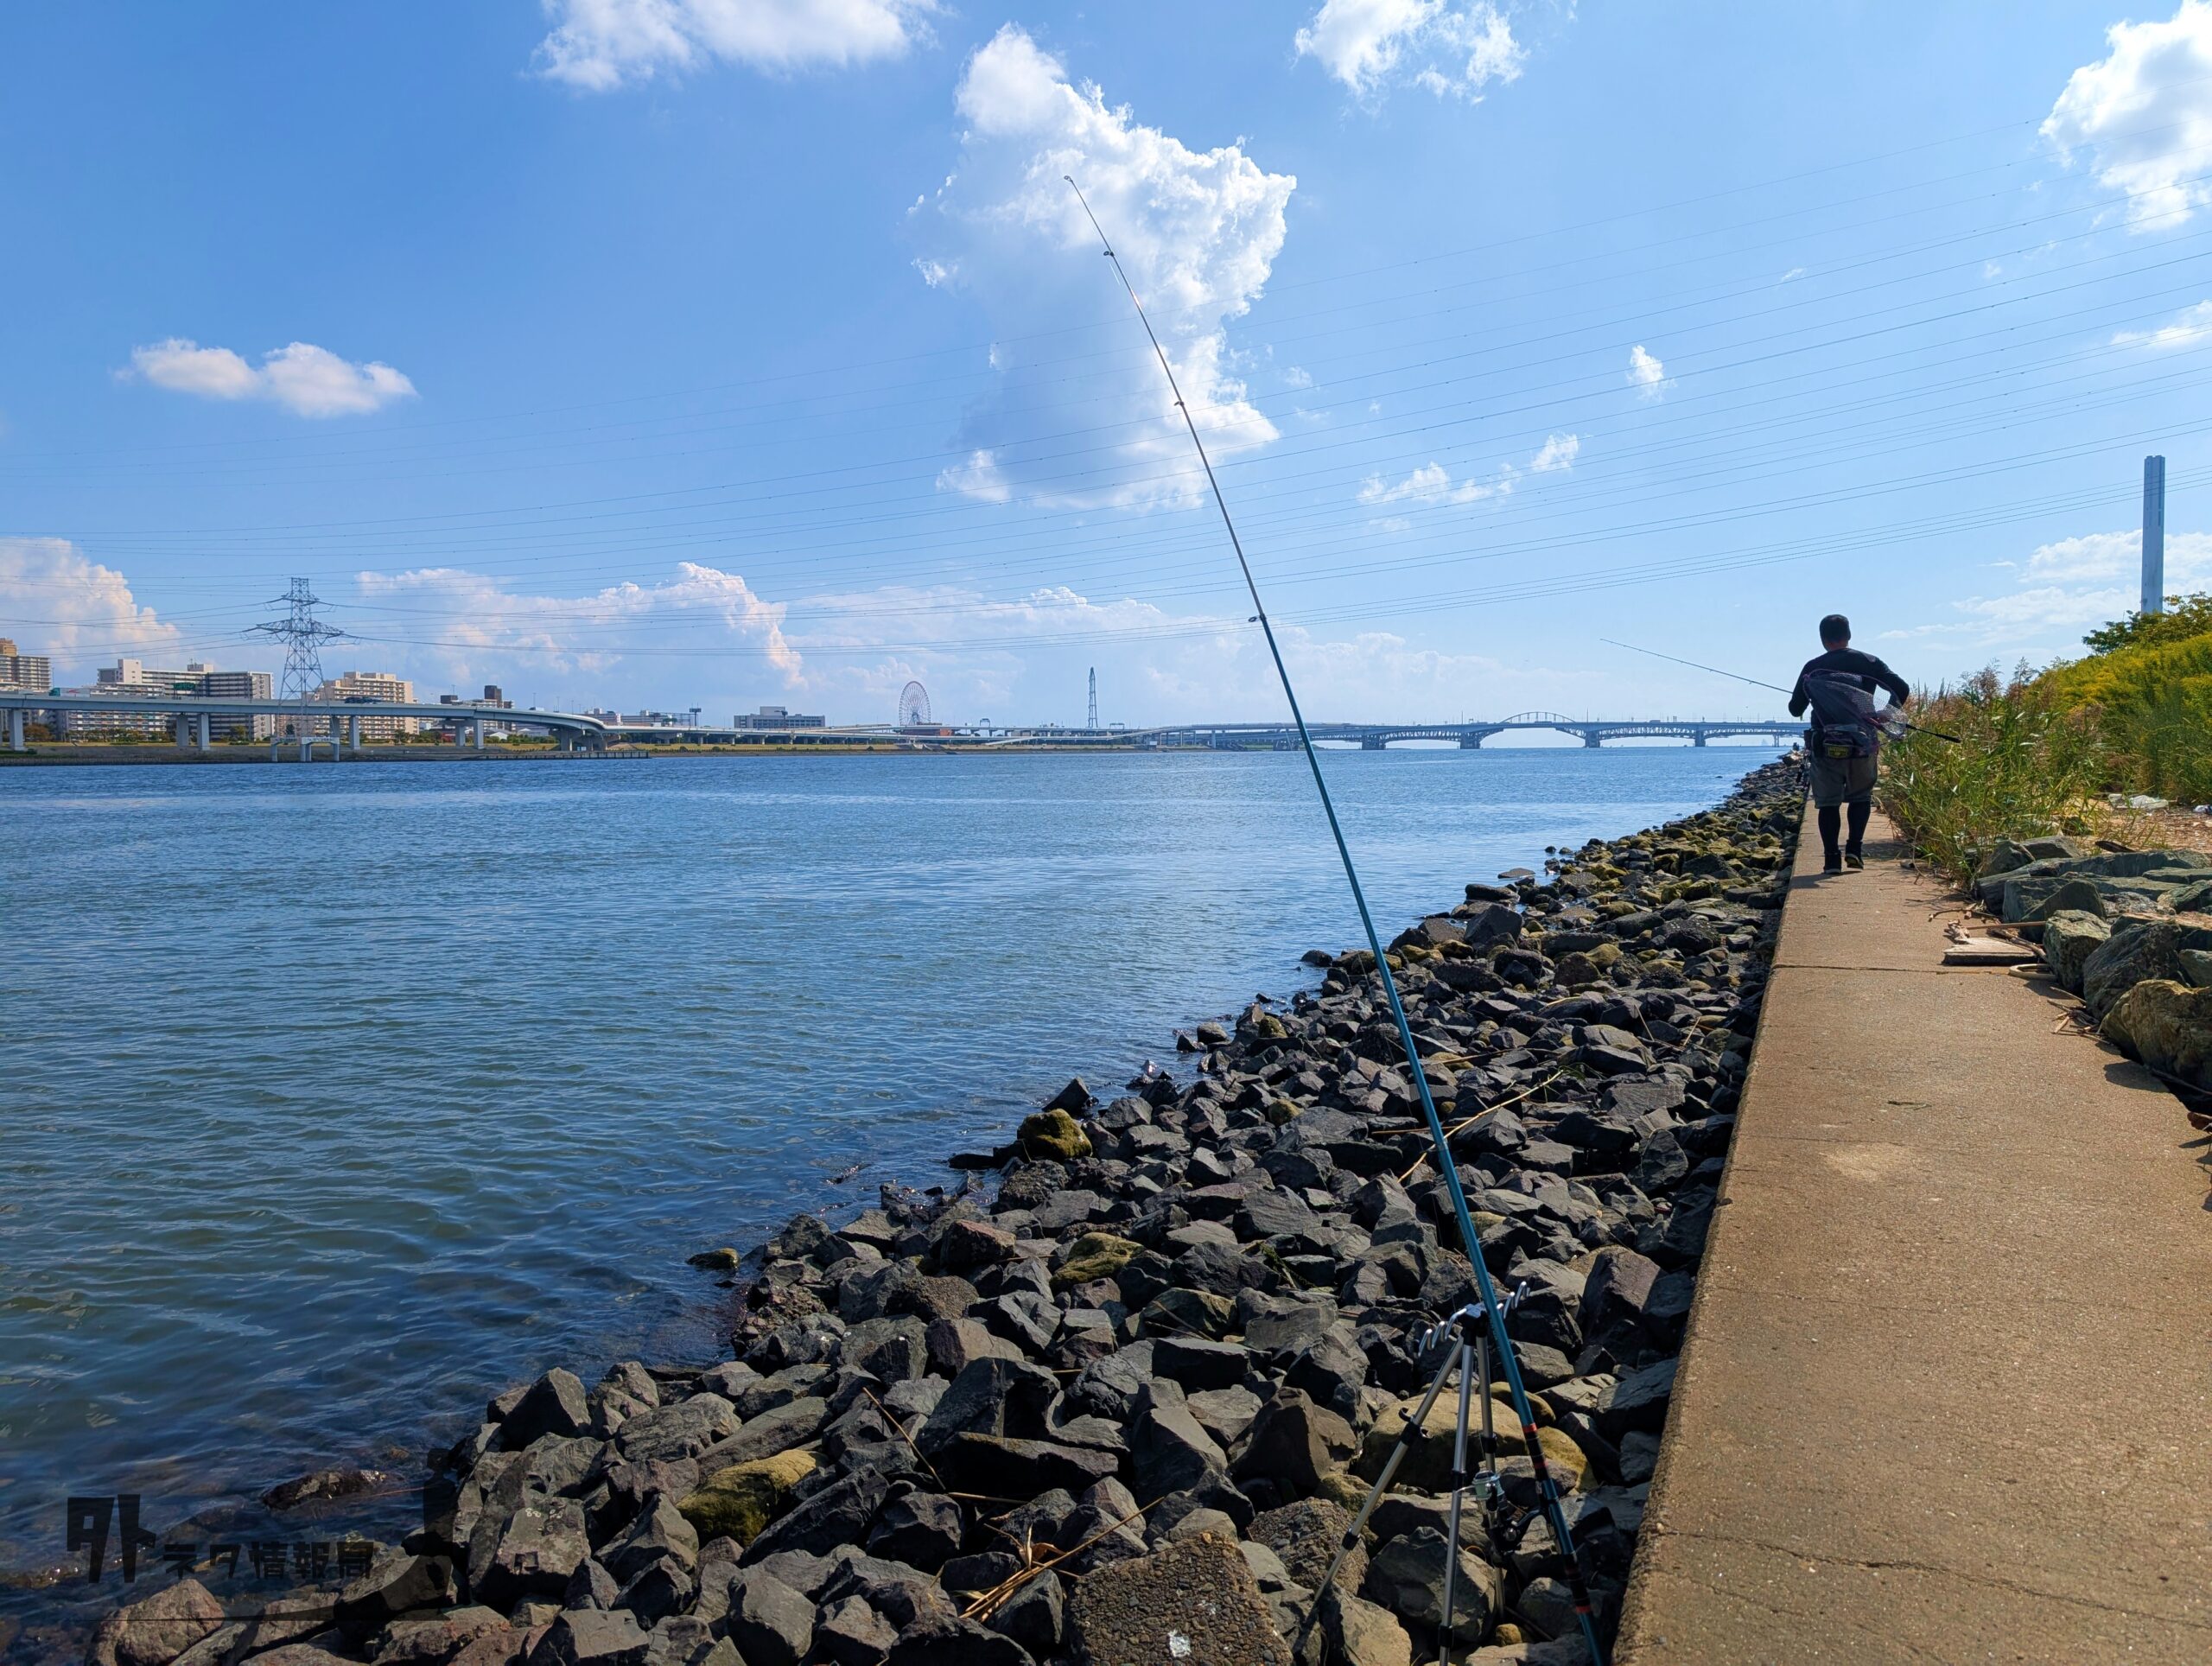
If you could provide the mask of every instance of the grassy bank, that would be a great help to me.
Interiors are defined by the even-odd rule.
[[[2212,595],[2176,599],[2162,615],[2135,614],[2086,637],[2088,655],[2007,680],[1987,670],[1918,705],[1915,721],[1957,736],[1960,745],[1916,734],[1888,752],[1882,792],[1885,807],[1927,860],[1957,880],[1967,878],[1991,839],[2063,831],[2095,833],[2107,815],[2104,793],[2145,793],[2190,804],[2212,800]]]

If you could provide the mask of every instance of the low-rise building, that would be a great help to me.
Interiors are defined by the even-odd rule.
[[[346,712],[345,706],[369,702],[416,703],[416,692],[412,682],[382,671],[350,671],[326,681],[310,696],[310,703],[337,708],[331,715],[346,720],[359,716],[362,740],[387,741],[419,733],[420,724],[416,718]],[[322,714],[314,714],[318,732],[327,732],[327,724]],[[288,726],[295,721],[288,717],[279,722]]]
[[[826,728],[825,715],[793,713],[781,705],[761,705],[754,714],[737,714],[732,719],[732,728],[741,730],[776,730]]]
[[[51,719],[57,738],[94,738],[126,736],[156,740],[171,733],[176,711],[159,703],[168,696],[263,700],[272,698],[272,677],[269,672],[224,671],[206,662],[191,662],[180,671],[149,667],[134,657],[121,657],[114,666],[97,668],[95,685],[67,690],[65,693],[142,699],[148,703],[144,710],[56,709]],[[274,733],[274,718],[241,715],[211,718],[210,739],[265,739]]]

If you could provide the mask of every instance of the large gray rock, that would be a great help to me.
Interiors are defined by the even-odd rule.
[[[1032,1656],[1039,1660],[1048,1659],[1058,1651],[1065,1634],[1065,1587],[1055,1572],[1046,1571],[1037,1575],[993,1612],[987,1625],[1013,1640]]]
[[[1027,1498],[1057,1487],[1074,1493],[1118,1471],[1117,1455],[1097,1448],[1075,1447],[1046,1440],[963,1433],[956,1435],[932,1455],[933,1466],[947,1485],[960,1491],[1004,1498]]]
[[[884,1666],[1033,1666],[1030,1654],[1011,1637],[965,1618],[939,1615],[926,1618],[902,1631]]]
[[[1433,1637],[1443,1620],[1443,1593],[1446,1567],[1452,1564],[1447,1535],[1425,1525],[1382,1546],[1371,1559],[1360,1593],[1395,1615],[1415,1632]],[[1503,1603],[1504,1587],[1502,1572],[1480,1559],[1464,1542],[1459,1548],[1454,1580],[1452,1637],[1455,1643],[1470,1645],[1481,1643],[1494,1625]]]
[[[890,1501],[881,1510],[868,1542],[870,1554],[933,1573],[960,1549],[965,1527],[959,1502],[942,1493],[912,1492]]]
[[[1579,1300],[1579,1320],[1583,1335],[1592,1341],[1634,1334],[1641,1326],[1644,1307],[1662,1270],[1657,1263],[1630,1249],[1610,1245],[1597,1251]]]
[[[601,1553],[600,1559],[617,1580],[627,1582],[652,1563],[664,1558],[674,1560],[687,1570],[696,1566],[700,1542],[696,1531],[666,1496],[656,1496],[618,1542]]]
[[[188,1577],[138,1602],[126,1606],[105,1617],[97,1630],[87,1656],[90,1666],[162,1666],[224,1625],[223,1606],[197,1580]]]
[[[1616,1445],[1629,1432],[1656,1433],[1663,1427],[1677,1370],[1677,1360],[1669,1358],[1625,1374],[1601,1393],[1597,1401],[1594,1420],[1603,1435]]]
[[[696,1454],[699,1472],[703,1478],[736,1465],[772,1456],[804,1444],[818,1433],[828,1418],[829,1402],[818,1396],[804,1396],[773,1407],[744,1424],[735,1434]]]
[[[593,1416],[586,1391],[579,1378],[564,1369],[555,1368],[534,1383],[500,1424],[500,1445],[510,1450],[521,1450],[548,1433],[575,1437],[589,1430]]]
[[[2082,987],[2083,966],[2089,955],[2109,938],[2113,927],[2100,912],[2068,911],[2052,913],[2045,922],[2041,944],[2045,962],[2055,982],[2069,991],[2079,994]]]
[[[1336,1587],[1324,1595],[1319,1612],[1322,1636],[1326,1639],[1332,1657],[1344,1666],[1413,1666],[1413,1642],[1399,1619],[1389,1609]]]
[[[725,1630],[748,1666],[798,1666],[814,1641],[815,1606],[809,1599],[766,1571],[752,1567],[732,1580]]]
[[[1172,1398],[1146,1392],[1130,1432],[1130,1450],[1137,1489],[1146,1498],[1198,1489],[1211,1478],[1226,1472],[1227,1457],[1178,1396]]]
[[[1290,1387],[1279,1389],[1262,1408],[1233,1472],[1239,1482],[1262,1478],[1273,1481],[1285,1496],[1306,1497],[1319,1490],[1322,1478],[1343,1465],[1357,1450],[1357,1440],[1350,1423],[1334,1413],[1317,1406],[1306,1394]]]
[[[2212,1091],[2212,989],[2191,987],[2176,980],[2152,979],[2135,983],[2113,1005],[2103,1020],[2102,1033],[2130,1056],[2163,1073]]]
[[[2183,949],[2212,949],[2212,925],[2182,919],[2131,921],[2115,929],[2109,939],[2089,954],[2083,964],[2082,997],[2100,1023],[2128,989],[2148,979],[2179,980],[2183,969],[2178,955]]]
[[[2063,881],[2018,917],[2028,920],[2047,920],[2056,912],[2072,911],[2102,916],[2107,912],[2102,893],[2094,881],[2075,876]],[[2009,906],[2018,887],[2007,887],[2006,900]]]
[[[493,1532],[480,1532],[472,1542],[469,1575],[471,1593],[478,1599],[505,1612],[523,1599],[560,1600],[570,1578],[590,1554],[582,1509],[576,1500],[534,1497],[527,1500]]]
[[[746,1549],[744,1560],[750,1564],[776,1553],[797,1550],[823,1555],[841,1546],[862,1540],[885,1498],[889,1483],[884,1473],[874,1468],[860,1468],[810,1493],[774,1521]]]
[[[529,1658],[532,1666],[645,1666],[649,1640],[631,1612],[583,1609],[561,1612]]]
[[[1292,1666],[1292,1656],[1246,1560],[1232,1541],[1202,1534],[1154,1553],[1099,1569],[1077,1584],[1067,1618],[1075,1657],[1085,1666],[1122,1666],[1184,1660],[1200,1666]]]
[[[1351,1523],[1351,1512],[1340,1504],[1326,1498],[1308,1498],[1255,1515],[1249,1530],[1249,1539],[1274,1550],[1292,1580],[1309,1589],[1317,1589],[1339,1548]],[[1363,1541],[1355,1542],[1338,1574],[1338,1583],[1349,1589],[1358,1589],[1364,1574],[1369,1556]]]
[[[988,1358],[974,1360],[955,1378],[924,1424],[915,1440],[921,1452],[933,1458],[938,1450],[962,1434],[1023,1439],[1040,1439],[1046,1434],[1048,1409],[1059,1393],[1058,1381],[1049,1370],[1022,1360]]]
[[[665,1462],[672,1458],[695,1458],[715,1443],[739,1432],[735,1407],[717,1394],[696,1394],[690,1398],[630,1417],[615,1434],[615,1450],[629,1462]]]

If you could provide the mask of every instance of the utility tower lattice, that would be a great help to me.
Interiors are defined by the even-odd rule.
[[[1099,727],[1096,676],[1095,668],[1091,668],[1089,672],[1087,728],[1096,731]]]
[[[304,709],[327,680],[321,661],[320,648],[322,642],[346,636],[344,629],[318,620],[314,610],[321,605],[307,577],[294,577],[285,595],[273,599],[272,605],[283,605],[289,609],[285,618],[267,621],[250,627],[285,643],[286,657],[276,692],[279,701],[297,701],[302,709],[301,732],[304,733]]]

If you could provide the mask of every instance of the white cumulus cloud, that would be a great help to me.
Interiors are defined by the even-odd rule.
[[[2181,312],[2173,321],[2152,331],[2121,331],[2111,337],[2111,346],[2124,347],[2143,347],[2153,350],[2176,349],[2191,346],[2212,337],[2212,301],[2200,302]]]
[[[2107,30],[2107,56],[2074,70],[2040,131],[2065,153],[2088,150],[2101,185],[2133,196],[2127,217],[2137,228],[2181,224],[2194,210],[2212,200],[2212,2],[2183,0],[2174,16],[2164,22],[2118,22]]]
[[[0,537],[0,633],[17,639],[21,652],[54,658],[56,676],[67,684],[90,680],[92,666],[123,654],[142,654],[181,645],[183,633],[136,600],[125,575],[87,558],[75,544],[56,537]]]
[[[654,585],[625,582],[582,596],[515,593],[499,578],[457,569],[420,569],[394,573],[364,571],[355,576],[363,612],[346,626],[368,639],[385,633],[429,645],[409,650],[412,664],[423,674],[434,670],[457,682],[607,671],[639,652],[658,655],[671,649],[709,653],[741,649],[788,684],[797,682],[804,662],[784,633],[785,607],[760,598],[740,575],[683,561],[672,579]],[[633,704],[642,697],[633,691],[620,697]]]
[[[1357,492],[1358,501],[1372,506],[1408,501],[1428,505],[1464,505],[1510,495],[1523,473],[1555,473],[1571,469],[1580,452],[1579,435],[1551,435],[1536,455],[1522,466],[1503,461],[1491,478],[1454,480],[1448,469],[1433,461],[1412,471],[1406,478],[1392,484],[1377,476],[1368,476]]]
[[[1570,433],[1564,435],[1554,434],[1548,436],[1544,446],[1530,461],[1529,467],[1532,471],[1540,473],[1562,471],[1571,468],[1579,454],[1580,442],[1578,435]]]
[[[1293,41],[1299,55],[1315,57],[1331,74],[1362,99],[1372,99],[1402,73],[1435,94],[1477,99],[1491,82],[1510,83],[1521,74],[1526,55],[1502,11],[1486,0],[1458,6],[1446,0],[1327,0]]]
[[[1628,381],[1646,398],[1658,398],[1671,384],[1662,361],[1640,343],[1632,347],[1626,374]]]
[[[2133,613],[2140,601],[2140,529],[2085,534],[2041,544],[2015,571],[2020,588],[1993,596],[1977,595],[1952,604],[1955,618],[1888,635],[1955,639],[1983,647],[2031,646],[2060,631],[2074,634]],[[2170,595],[2212,589],[2212,532],[2168,532],[2164,548],[2164,589]]]
[[[1285,213],[1295,179],[1264,171],[1235,143],[1198,151],[1107,100],[1098,86],[1077,80],[1023,30],[1009,23],[973,56],[957,90],[957,110],[965,124],[959,168],[940,190],[919,234],[937,244],[924,258],[945,272],[945,285],[978,299],[1001,336],[989,359],[997,374],[968,414],[957,442],[974,455],[942,484],[996,501],[1014,495],[1065,505],[1094,506],[1185,500],[1194,495],[1188,439],[1082,208],[1063,175],[1078,180],[1158,329],[1197,424],[1219,457],[1250,450],[1277,436],[1230,366],[1223,325],[1247,312],[1263,288],[1287,233]],[[1109,351],[1071,376],[1059,333],[1073,321],[1108,322]],[[1104,429],[1082,455],[1027,459],[1027,453],[1069,451],[1067,439],[1023,445],[1020,437]]]
[[[555,27],[537,48],[534,62],[540,73],[584,90],[602,91],[717,60],[775,73],[818,67],[837,67],[900,55],[927,35],[927,19],[939,10],[934,0],[543,0]]]
[[[222,400],[265,400],[301,416],[317,418],[372,413],[416,394],[410,378],[381,362],[353,363],[318,346],[297,341],[264,354],[257,367],[228,347],[203,347],[189,339],[173,338],[133,349],[130,370],[122,372],[168,390]]]

